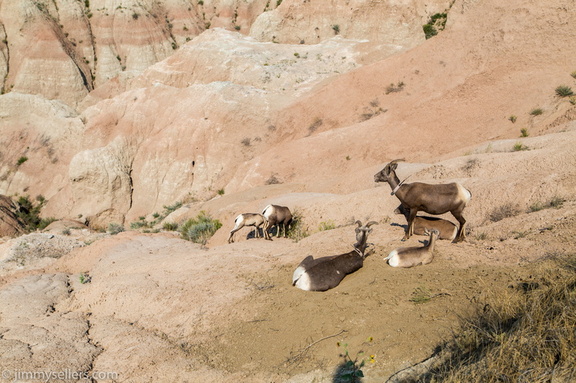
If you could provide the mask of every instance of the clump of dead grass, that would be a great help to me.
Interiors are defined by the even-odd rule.
[[[537,280],[518,284],[506,294],[495,294],[488,303],[479,304],[475,311],[468,317],[461,319],[461,326],[454,334],[452,339],[440,347],[449,355],[441,363],[417,379],[418,382],[463,382],[576,382],[576,299],[576,254],[560,256],[553,254]]]
[[[495,222],[518,215],[522,212],[518,204],[513,203],[509,202],[494,208],[490,213],[488,217],[490,221]]]

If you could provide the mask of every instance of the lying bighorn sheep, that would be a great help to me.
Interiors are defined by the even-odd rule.
[[[439,218],[426,216],[415,216],[414,223],[413,234],[418,235],[427,235],[426,232],[430,230],[435,229],[439,231],[439,239],[450,240],[454,240],[458,230],[455,224],[447,220]],[[401,214],[405,216],[408,221],[409,216],[409,209],[407,209],[401,204],[393,211],[397,214]]]
[[[356,242],[352,251],[338,255],[323,257],[315,259],[311,256],[306,257],[299,265],[293,273],[293,285],[305,291],[324,291],[336,287],[346,275],[354,272],[363,267],[368,235],[372,230],[370,226],[378,223],[371,221],[362,227],[361,221],[356,221],[357,227],[355,230],[356,234]]]
[[[256,213],[244,213],[239,215],[235,219],[235,224],[234,228],[230,231],[230,235],[228,239],[228,243],[234,242],[233,237],[236,232],[245,226],[255,226],[255,237],[258,238],[259,236],[259,231],[260,227],[264,224],[264,216],[260,214]]]
[[[392,195],[396,195],[402,204],[410,210],[408,221],[408,226],[403,240],[408,239],[413,234],[414,226],[414,220],[418,211],[423,211],[430,214],[437,215],[443,214],[449,212],[457,219],[460,225],[454,242],[458,242],[465,239],[465,227],[466,221],[462,214],[464,209],[471,198],[471,192],[458,183],[442,184],[435,185],[418,182],[407,184],[400,181],[395,172],[398,160],[394,160],[389,163],[378,173],[374,177],[375,182],[387,182],[392,189]]]
[[[267,205],[262,212],[265,219],[263,231],[266,239],[271,240],[271,237],[269,233],[269,229],[276,225],[277,227],[277,237],[280,237],[280,225],[282,225],[284,232],[284,237],[288,236],[287,235],[287,227],[289,227],[292,221],[292,215],[288,207],[281,206],[275,205]]]
[[[435,241],[438,237],[440,231],[434,229],[425,233],[430,235],[430,237],[427,245],[420,247],[413,247],[399,248],[392,251],[384,260],[387,261],[390,266],[395,267],[402,267],[407,268],[415,266],[428,264],[432,261],[434,256],[433,253]]]

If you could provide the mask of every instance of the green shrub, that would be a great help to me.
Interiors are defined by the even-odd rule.
[[[324,221],[320,222],[318,230],[321,231],[331,230],[336,228],[334,221],[330,220],[326,221]]]
[[[531,110],[530,115],[535,116],[542,115],[543,113],[543,109],[539,108],[534,108],[536,109]]]
[[[524,151],[529,150],[529,148],[521,143],[516,143],[513,148],[513,151]]]
[[[31,232],[37,230],[41,230],[47,227],[51,223],[55,221],[54,217],[42,218],[40,216],[41,210],[47,201],[45,199],[41,194],[36,197],[37,205],[30,201],[29,196],[22,196],[17,200],[18,210],[16,214],[23,224],[26,231]]]
[[[528,130],[526,128],[522,128],[521,131],[521,137],[528,137],[529,135]]]
[[[163,230],[168,231],[174,231],[178,230],[178,225],[177,223],[165,222],[163,225]]]
[[[125,230],[123,226],[123,225],[115,223],[110,223],[107,230],[111,235],[115,235]]]
[[[218,220],[214,219],[205,212],[201,211],[196,218],[187,220],[181,227],[180,231],[182,238],[197,243],[205,244],[222,225],[222,223]]]
[[[17,166],[19,166],[26,162],[29,159],[27,158],[29,157],[24,156],[20,157],[17,161]]]
[[[299,211],[295,210],[292,214],[293,218],[287,236],[293,240],[298,241],[309,236],[310,235],[307,228],[303,225],[302,217]]]
[[[513,123],[515,123],[517,120],[517,116],[513,115],[512,115],[507,119]]]
[[[570,87],[568,86],[559,86],[555,89],[556,95],[557,95],[561,97],[568,97],[574,95],[574,93]]]

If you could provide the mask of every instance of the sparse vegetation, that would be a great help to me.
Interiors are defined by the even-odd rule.
[[[316,117],[312,123],[308,128],[309,132],[312,133],[316,131],[319,127],[323,125],[323,121],[321,118],[317,117]]]
[[[293,219],[288,232],[287,236],[297,242],[302,239],[307,237],[310,235],[307,228],[304,226],[301,213],[297,210],[292,212]]]
[[[343,348],[344,352],[339,355],[343,360],[335,373],[333,382],[338,383],[350,382],[351,383],[361,383],[364,376],[363,369],[367,362],[371,363],[375,363],[375,355],[369,355],[368,357],[364,357],[365,352],[362,350],[358,351],[353,359],[352,359],[348,350],[348,344],[346,343],[337,342],[337,346]],[[370,337],[362,344],[365,345],[370,344],[374,339]]]
[[[507,119],[513,123],[515,123],[517,120],[517,116],[513,115],[512,115]]]
[[[417,287],[412,293],[411,297],[409,300],[414,303],[417,304],[421,304],[429,302],[432,298],[432,294],[431,294],[430,290],[424,287]]]
[[[565,201],[563,198],[555,196],[550,200],[546,202],[542,203],[543,202],[537,202],[531,205],[529,208],[528,212],[534,212],[539,211],[544,209],[553,208],[558,209],[562,207]]]
[[[473,313],[461,319],[460,327],[455,331],[453,337],[440,348],[447,353],[447,357],[437,366],[426,372],[426,377],[418,377],[413,381],[440,382],[544,382],[552,381],[567,382],[576,380],[576,331],[576,303],[576,254],[563,255],[547,254],[548,262],[538,274],[538,280],[519,283],[505,294],[495,294],[486,302],[479,302]]]
[[[497,222],[507,218],[515,216],[521,213],[520,207],[516,204],[509,202],[495,208],[490,212],[489,216],[489,220],[493,222]]]
[[[522,128],[521,131],[521,137],[528,137],[529,135],[527,128]]]
[[[335,34],[336,35],[338,35],[340,33],[340,29],[339,25],[335,24],[337,25],[332,25],[331,27]]]
[[[248,147],[251,145],[251,139],[248,137],[244,137],[246,138],[243,138],[241,142],[243,146]]]
[[[163,225],[162,229],[166,231],[177,231],[178,229],[178,224],[176,223],[169,222],[165,222]]]
[[[221,196],[225,194],[225,192],[224,188],[222,188],[218,190],[217,193],[217,194]]]
[[[574,95],[574,93],[571,88],[572,87],[566,86],[558,86],[555,90],[556,95],[557,95],[560,97],[568,97]]]
[[[220,221],[212,218],[209,214],[204,211],[201,211],[196,218],[189,219],[181,226],[180,231],[182,238],[193,242],[205,245],[206,243],[222,225]]]
[[[17,160],[17,164],[15,165],[19,166],[26,162],[27,160],[28,162],[28,157],[24,156],[22,156]]]
[[[282,183],[277,177],[275,174],[272,174],[265,183],[267,185],[277,184],[281,184]]]
[[[47,218],[40,218],[41,209],[42,209],[46,202],[45,198],[39,194],[36,198],[36,204],[29,200],[29,196],[22,196],[18,198],[17,203],[19,208],[16,214],[23,223],[26,231],[31,232],[37,230],[41,230],[47,227],[51,223],[56,219],[51,217]]]
[[[330,220],[326,221],[324,221],[320,222],[318,229],[320,231],[324,231],[331,230],[336,228],[334,221]]]
[[[405,85],[404,82],[401,81],[396,84],[398,85],[391,84],[386,88],[386,92],[384,93],[388,94],[402,91],[403,90]]]
[[[108,227],[108,230],[106,231],[112,235],[120,234],[119,233],[124,231],[125,230],[123,226],[123,225],[116,223],[110,223]]]
[[[438,34],[438,32],[444,30],[446,24],[447,18],[447,13],[437,13],[432,15],[427,24],[423,25],[423,30],[425,34],[425,38],[428,39]]]
[[[535,108],[530,111],[530,115],[534,116],[538,116],[543,114],[543,109],[539,108]]]
[[[521,143],[516,143],[513,147],[513,151],[525,151],[530,149],[525,145]]]
[[[91,276],[87,273],[89,272],[83,272],[85,273],[81,273],[79,277],[79,280],[81,284],[86,284],[91,282]]]

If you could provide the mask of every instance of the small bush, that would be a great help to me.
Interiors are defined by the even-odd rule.
[[[495,208],[492,211],[489,215],[489,220],[493,222],[497,222],[502,220],[506,218],[512,217],[520,214],[521,210],[518,205],[510,202]]]
[[[512,115],[507,119],[513,123],[515,123],[517,120],[517,116],[513,115]]]
[[[541,210],[550,208],[554,208],[558,209],[562,207],[565,201],[563,198],[557,197],[553,197],[551,200],[544,203],[540,202],[535,203],[530,206],[528,212],[536,212]]]
[[[19,166],[26,162],[29,159],[27,158],[29,157],[24,156],[20,157],[17,161],[17,166]]]
[[[29,196],[22,196],[17,200],[18,210],[16,214],[23,224],[26,231],[31,232],[37,230],[41,230],[47,227],[51,223],[55,221],[54,217],[42,218],[40,216],[41,210],[46,202],[45,198],[39,194],[36,198],[37,204],[35,204],[30,200]]]
[[[321,231],[323,231],[332,230],[336,228],[334,221],[330,220],[326,221],[324,221],[320,222],[318,230]]]
[[[516,143],[513,148],[513,151],[524,151],[529,150],[529,148],[521,143]]]
[[[108,227],[108,230],[106,231],[112,235],[120,234],[119,233],[124,231],[125,230],[123,226],[123,225],[115,223],[110,223]]]
[[[556,95],[558,95],[560,97],[568,97],[574,95],[574,93],[570,87],[568,86],[559,86],[555,89]]]
[[[339,25],[332,25],[331,27],[336,35],[338,35],[340,33],[340,29]]]
[[[163,225],[163,230],[168,231],[174,231],[178,230],[178,224],[176,223],[165,222]]]
[[[310,235],[308,231],[307,227],[304,226],[303,222],[302,217],[299,211],[296,210],[292,212],[293,218],[290,228],[287,235],[290,238],[296,241],[298,241],[307,237]]]
[[[543,114],[543,109],[539,108],[536,108],[530,111],[530,115],[534,116],[538,116]]]
[[[521,137],[528,137],[529,135],[528,130],[526,128],[522,128],[521,131]]]
[[[195,219],[190,219],[181,226],[180,231],[182,238],[189,240],[195,243],[205,244],[223,224],[220,221],[213,218],[202,210]]]
[[[277,184],[281,184],[282,183],[277,177],[275,174],[272,174],[265,183],[267,185]]]

